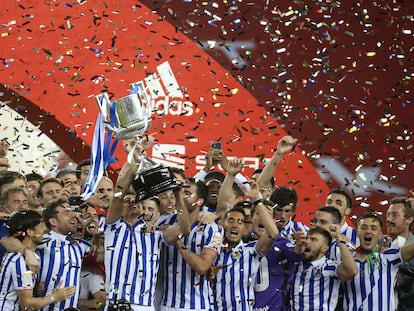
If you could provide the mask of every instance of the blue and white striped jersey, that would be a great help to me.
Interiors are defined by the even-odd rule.
[[[391,248],[381,253],[375,254],[375,258],[371,260],[362,262],[357,259],[355,261],[358,267],[358,274],[352,280],[344,282],[344,310],[348,310],[363,311],[367,310],[386,311],[395,311],[395,305],[394,288],[396,280],[396,276],[399,268],[403,262],[401,255],[401,249],[397,248]]]
[[[324,257],[313,262],[305,262],[295,263],[293,269],[293,278],[294,282],[291,291],[291,308],[296,311],[301,310],[314,310],[327,311],[334,310],[337,304],[341,280],[337,277],[336,272],[339,262],[330,260]]]
[[[358,247],[360,244],[359,239],[357,235],[357,230],[354,228],[350,227],[345,221],[344,225],[341,226],[340,230],[341,234],[345,236],[353,243],[355,247]]]
[[[49,305],[41,309],[42,311],[61,310],[70,307],[77,307],[79,292],[79,285],[82,262],[83,258],[89,253],[91,244],[83,240],[72,240],[70,237],[52,231],[44,235],[45,242],[37,247],[37,252],[40,258],[40,266],[37,282],[44,282],[44,296],[50,295],[62,280],[62,287],[75,285],[77,289],[74,296],[64,301]]]
[[[25,263],[24,257],[19,253],[8,253],[4,257],[0,267],[0,310],[10,310],[17,311],[21,310],[18,298],[17,291],[22,290],[32,290],[35,282],[33,272],[28,269]]]
[[[107,301],[124,299],[133,304],[148,306],[153,306],[155,287],[159,264],[160,245],[162,241],[163,233],[157,230],[147,233],[146,230],[147,224],[141,219],[132,226],[121,218],[115,222],[106,225],[104,236],[106,281]]]
[[[309,229],[307,226],[300,222],[296,222],[291,219],[287,225],[283,228],[279,227],[279,236],[289,240],[294,246],[296,242],[293,236],[295,230],[296,232],[301,230],[306,233]]]
[[[212,284],[214,301],[214,310],[239,310],[244,311],[251,310],[254,303],[254,286],[258,269],[263,256],[256,251],[257,241],[250,242],[245,244],[242,241],[237,245],[231,249],[223,248],[216,260],[215,266],[220,267]]]
[[[162,250],[165,251],[165,258],[164,267],[165,271],[164,294],[161,304],[161,311],[164,307],[178,309],[189,309],[208,310],[212,309],[213,303],[211,295],[212,291],[205,275],[198,275],[186,262],[179,252],[175,245],[169,245]],[[204,248],[209,248],[219,253],[221,248],[223,237],[223,228],[214,223],[206,225],[200,225],[200,227],[197,222],[192,225],[189,235],[183,237],[182,240],[188,249],[199,255]]]

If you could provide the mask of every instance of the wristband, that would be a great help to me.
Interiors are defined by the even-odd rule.
[[[259,204],[264,202],[262,201],[264,200],[261,199],[257,200],[253,202],[253,206],[255,206],[255,207]]]
[[[56,300],[52,294],[50,297],[51,303],[54,303]]]

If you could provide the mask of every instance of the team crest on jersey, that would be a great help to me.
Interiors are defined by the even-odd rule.
[[[240,254],[239,250],[233,250],[232,253],[232,258],[238,260],[241,256],[241,252]]]

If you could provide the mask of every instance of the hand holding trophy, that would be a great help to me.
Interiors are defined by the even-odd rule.
[[[168,167],[164,167],[156,163],[148,157],[145,151],[154,143],[154,139],[152,135],[143,136],[151,126],[151,104],[147,93],[143,81],[134,83],[134,88],[130,95],[120,98],[111,103],[106,92],[95,97],[100,110],[95,130],[91,153],[91,169],[82,195],[83,199],[87,199],[94,191],[107,166],[113,162],[112,155],[116,147],[118,140],[122,140],[124,149],[128,152],[127,160],[130,162],[138,162],[139,166],[136,175],[133,186],[137,194],[137,199],[141,200],[168,190],[180,188],[181,184],[176,180]],[[115,139],[111,147],[110,146],[112,135]],[[105,139],[105,128],[108,128],[108,134]]]

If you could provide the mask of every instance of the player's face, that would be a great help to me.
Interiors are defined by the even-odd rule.
[[[153,200],[147,199],[142,202],[144,216],[144,220],[148,222],[154,223],[158,218],[159,217],[159,213],[157,205]]]
[[[31,180],[33,181],[28,181],[27,184],[28,200],[30,205],[34,207],[38,206],[41,204],[38,195],[38,191],[40,184],[41,183],[37,180]]]
[[[290,220],[293,213],[293,207],[289,204],[282,207],[276,207],[275,215],[275,219],[277,223],[278,226],[282,228],[286,227]]]
[[[95,234],[98,232],[98,228],[99,220],[97,212],[92,206],[88,206],[84,212],[83,216],[85,225],[85,229],[88,234],[91,235]]]
[[[343,218],[348,215],[351,211],[351,209],[347,207],[347,203],[346,198],[344,195],[336,193],[332,193],[327,196],[326,203],[327,206],[332,206],[338,209],[341,214],[342,218]]]
[[[211,205],[216,205],[217,203],[218,196],[222,183],[216,180],[208,180],[210,181],[206,181],[207,189],[208,187],[207,203]]]
[[[330,232],[330,227],[333,223],[332,215],[327,212],[321,211],[317,211],[313,220],[312,221],[312,227],[317,227],[322,228]]]
[[[73,196],[80,196],[81,192],[81,190],[80,186],[76,177],[76,174],[72,173],[69,173],[61,177],[61,179],[65,187],[70,191],[70,195]]]
[[[19,191],[20,192],[9,192],[7,199],[6,205],[6,209],[12,213],[18,211],[23,211],[28,210],[28,201],[27,197],[24,193]]]
[[[359,221],[358,224],[357,234],[360,241],[360,246],[363,250],[368,251],[373,251],[377,246],[378,242],[382,235],[382,232],[380,224],[377,220],[370,218],[366,218]]]
[[[124,198],[124,203],[123,216],[128,218],[132,217],[134,218],[139,217],[143,215],[143,209],[141,203],[135,202],[136,196],[133,194],[126,194]]]
[[[388,207],[386,222],[387,220],[387,232],[393,239],[400,235],[403,236],[407,234],[409,230],[410,223],[412,222],[412,217],[405,217],[404,208],[404,203],[397,203],[395,204],[391,204],[389,208]]]
[[[90,201],[92,204],[102,209],[108,209],[112,201],[114,194],[114,187],[112,181],[108,179],[101,179],[99,182],[95,193],[91,196]]]
[[[174,212],[176,208],[176,200],[174,192],[172,190],[168,190],[158,195],[157,196],[160,202],[160,214],[170,214]]]
[[[62,190],[62,186],[59,183],[55,182],[47,182],[43,187],[41,191],[41,201],[43,205],[52,200],[57,199],[60,194]]]
[[[36,245],[40,245],[42,242],[43,238],[43,234],[47,233],[47,231],[48,231],[44,222],[42,221],[32,229],[32,231],[31,238]]]
[[[308,234],[306,237],[305,245],[304,258],[306,261],[313,261],[322,258],[326,253],[329,247],[327,246],[325,241],[322,235],[317,233],[312,233],[314,234]]]
[[[53,226],[53,230],[63,235],[66,235],[72,232],[75,232],[77,223],[76,220],[76,216],[74,212],[68,203],[64,203],[62,204],[56,208],[56,213],[55,217],[50,219],[49,221],[51,222]]]
[[[189,184],[189,185],[183,188],[182,189],[182,194],[184,203],[190,213],[194,211],[196,207],[200,208],[202,204],[202,200],[200,200],[197,196],[197,186],[193,184]]]
[[[245,233],[245,222],[244,224],[245,217],[243,214],[237,211],[233,211],[228,213],[225,221],[223,225],[225,232],[225,236],[227,241],[233,243],[238,243],[242,238],[242,237]]]

